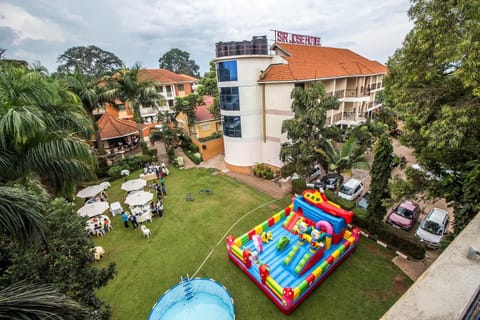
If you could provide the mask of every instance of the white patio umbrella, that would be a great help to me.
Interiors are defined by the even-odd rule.
[[[100,201],[98,202],[97,202],[86,204],[84,206],[77,210],[77,214],[82,217],[91,217],[96,216],[101,214],[109,208],[109,203],[105,201]]]
[[[105,189],[104,186],[100,185],[95,185],[84,188],[77,193],[77,196],[81,198],[86,198],[93,197]]]
[[[137,206],[146,204],[153,199],[153,194],[149,192],[141,191],[139,191],[134,193],[127,196],[125,202],[127,204],[131,206]]]
[[[144,189],[142,188],[146,186],[146,180],[140,179],[134,179],[126,181],[122,184],[121,189],[126,191],[128,191],[126,192],[133,191]]]

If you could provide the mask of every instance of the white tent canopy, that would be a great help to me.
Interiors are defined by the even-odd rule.
[[[146,185],[146,180],[142,179],[133,179],[127,181],[122,184],[121,189],[127,191],[127,192],[132,191],[134,191],[143,189]]]
[[[77,193],[77,196],[81,198],[86,198],[93,197],[105,189],[105,187],[101,185],[95,185],[84,188]]]
[[[126,204],[131,206],[135,206],[144,205],[153,200],[153,194],[149,192],[141,191],[139,191],[132,194],[128,195],[125,201]]]
[[[100,202],[95,202],[87,204],[86,204],[77,211],[77,214],[82,217],[93,217],[101,214],[108,209],[109,209],[109,203],[105,201],[98,201]]]

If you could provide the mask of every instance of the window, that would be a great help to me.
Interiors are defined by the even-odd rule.
[[[163,87],[161,86],[157,86],[157,90],[159,93],[163,93]]]
[[[210,130],[210,123],[207,123],[202,125],[202,129],[203,131],[207,131]]]
[[[220,108],[223,110],[240,110],[239,105],[239,91],[238,87],[223,87],[225,88],[220,88]]]
[[[125,109],[125,105],[123,104],[116,104],[116,108],[120,111],[124,111]]]
[[[173,107],[174,105],[174,101],[172,100],[168,100],[168,105],[169,107]]]
[[[223,116],[223,131],[225,136],[232,137],[241,137],[241,127],[240,116]]]
[[[170,86],[166,86],[167,97],[172,97],[172,87]]]
[[[182,84],[178,85],[178,91],[185,91],[184,86],[185,85]]]
[[[237,62],[235,61],[226,61],[222,62],[217,63],[217,70],[218,80],[219,82],[226,81],[237,81]]]

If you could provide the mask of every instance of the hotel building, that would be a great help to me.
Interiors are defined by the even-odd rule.
[[[225,165],[232,171],[250,174],[252,167],[258,163],[264,163],[276,168],[282,168],[282,163],[279,157],[281,143],[286,142],[286,135],[281,133],[282,122],[293,117],[291,109],[292,100],[289,96],[295,87],[307,88],[313,81],[321,81],[328,95],[335,95],[340,103],[340,109],[327,111],[327,125],[351,126],[361,124],[382,106],[377,97],[378,92],[383,91],[383,80],[388,68],[378,62],[370,60],[347,49],[321,47],[319,38],[292,34],[276,31],[274,42],[270,47],[266,36],[254,36],[251,41],[216,42],[216,64],[225,149]]]

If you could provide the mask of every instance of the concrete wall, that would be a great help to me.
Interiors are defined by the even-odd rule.
[[[205,142],[201,142],[194,138],[192,138],[192,142],[199,147],[199,151],[202,155],[203,160],[206,161],[218,155],[223,154],[224,154],[224,143],[223,138],[219,137],[221,138],[210,140]]]

